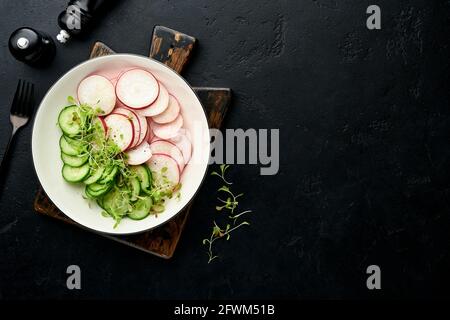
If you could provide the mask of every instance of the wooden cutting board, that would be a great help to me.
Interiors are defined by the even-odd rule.
[[[125,236],[116,236],[100,234],[102,236],[115,241],[157,256],[168,259],[172,257],[180,238],[192,205],[192,200],[185,210],[163,225],[150,231],[135,235]],[[197,42],[195,38],[163,26],[155,26],[153,33],[150,53],[150,57],[167,65],[180,74],[191,56],[194,47]],[[231,95],[231,90],[227,88],[218,88],[198,87],[193,89],[199,97],[206,111],[210,128],[220,128],[229,106]],[[40,186],[40,188],[35,198],[34,207],[37,213],[83,228],[82,226],[76,223],[63,214],[51,201]],[[113,54],[116,53],[110,48],[101,42],[96,42],[93,46],[90,53],[90,58]]]

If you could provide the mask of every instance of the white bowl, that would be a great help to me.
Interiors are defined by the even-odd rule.
[[[86,61],[74,67],[58,80],[49,90],[43,99],[37,112],[34,123],[32,138],[32,152],[35,169],[39,180],[43,188],[52,201],[63,213],[76,222],[85,227],[99,232],[111,234],[130,234],[142,232],[159,226],[172,218],[184,208],[191,200],[199,189],[207,170],[210,148],[209,144],[210,140],[207,119],[203,108],[198,98],[192,89],[184,79],[171,69],[161,63],[146,57],[128,54],[116,54]],[[118,226],[114,228],[114,219],[101,216],[101,209],[98,205],[83,198],[84,185],[80,184],[75,185],[65,182],[61,175],[62,163],[60,156],[59,139],[62,133],[56,123],[59,112],[67,105],[67,99],[69,95],[76,97],[77,84],[88,75],[109,70],[119,70],[130,67],[139,67],[151,71],[157,79],[165,85],[170,93],[177,97],[181,105],[181,110],[184,120],[184,126],[192,135],[193,150],[192,159],[183,172],[181,180],[182,186],[180,199],[170,199],[166,205],[166,210],[157,216],[151,215],[144,219],[139,221],[128,219],[123,219]]]

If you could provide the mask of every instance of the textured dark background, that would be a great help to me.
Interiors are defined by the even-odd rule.
[[[65,5],[64,1],[1,0],[0,41],[1,151],[6,143],[9,132],[9,107],[18,77],[35,81],[39,101],[50,85],[68,69],[87,58],[90,45],[96,40],[102,40],[119,52],[147,54],[153,25],[162,24],[196,36],[200,43],[185,76],[194,85],[225,86],[233,88],[235,97],[225,125],[230,128],[281,128],[281,167],[278,175],[261,177],[257,166],[235,166],[229,171],[236,189],[246,193],[241,207],[254,209],[249,228],[241,230],[220,248],[221,259],[210,266],[200,240],[209,234],[214,212],[217,180],[209,176],[199,195],[174,258],[166,262],[70,226],[38,216],[33,212],[32,203],[38,185],[31,159],[31,124],[19,133],[12,164],[0,199],[0,298],[258,298],[315,297],[332,298],[449,296],[450,276],[450,230],[449,194],[450,180],[449,31],[450,1],[411,1],[307,0],[292,1],[191,0],[122,1],[84,41],[73,41],[65,47],[59,46],[56,59],[50,68],[43,70],[32,69],[14,60],[7,50],[8,36],[15,28],[28,25],[55,35],[58,31],[55,18]],[[77,263],[82,268],[82,291],[70,291],[65,288],[66,266]],[[365,26],[367,6],[373,2],[382,8],[382,31],[369,31]],[[382,271],[382,291],[374,292],[366,290],[366,266],[378,264]]]

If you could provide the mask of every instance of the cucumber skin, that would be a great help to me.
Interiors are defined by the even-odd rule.
[[[97,170],[92,173],[92,171],[91,169],[91,173],[83,182],[87,185],[89,185],[95,183],[100,180],[105,170],[105,168],[103,167],[99,168],[97,168]],[[100,172],[99,174],[97,173]],[[97,176],[95,175],[98,174]],[[102,171],[99,171],[100,170]]]
[[[66,138],[66,136],[62,135],[60,139],[59,144],[61,151],[66,154],[71,156],[75,156],[81,154],[82,152],[73,145],[70,144]]]
[[[150,197],[146,197],[148,198],[141,199],[136,202],[136,206],[144,201],[150,202],[146,204],[148,208],[149,209],[145,208],[145,210],[141,210],[135,209],[127,215],[130,219],[135,220],[141,220],[145,218],[150,214],[150,210],[152,205],[152,201]]]
[[[109,183],[114,180],[114,179],[118,172],[118,168],[119,167],[115,166],[108,172],[108,169],[105,169],[103,176],[99,179],[98,183],[101,184],[105,184]]]
[[[66,135],[63,135],[63,136],[68,143],[69,145],[73,146],[74,149],[80,150],[80,153],[83,153],[87,151],[87,147],[86,143],[76,139],[77,138],[70,137]]]
[[[63,163],[72,167],[80,167],[87,163],[89,159],[89,155],[86,155],[88,154],[78,157],[79,156],[74,156],[68,155],[62,152],[61,153],[61,159],[63,162]]]
[[[111,189],[112,188],[112,184],[105,185],[105,188],[103,188],[96,190],[92,190],[92,188],[97,184],[93,183],[95,184],[88,185],[86,186],[85,191],[86,195],[94,199],[101,197],[108,193]]]
[[[132,194],[131,198],[129,199],[132,201],[136,201],[141,192],[141,185],[138,178],[131,178],[129,183],[131,188]]]
[[[127,211],[123,210],[115,213],[113,209],[119,209],[117,208],[113,208],[113,205],[114,207],[117,196],[117,190],[113,190],[113,191],[108,192],[103,199],[102,203],[105,211],[107,211],[112,217],[117,218],[121,218],[126,216],[127,215]],[[129,200],[130,199],[126,200],[129,201]],[[121,208],[124,209],[126,208]]]
[[[76,131],[68,129],[71,127],[63,123],[64,122],[63,117],[67,115],[65,114],[72,111],[69,110],[76,110],[78,107],[76,105],[72,105],[64,108],[60,113],[58,117],[58,124],[64,134],[70,137],[74,137],[78,135],[81,131],[81,125],[77,125],[77,127],[78,127]]]
[[[83,181],[89,174],[90,170],[90,168],[88,164],[84,164],[83,166],[77,167],[72,167],[66,164],[64,164],[62,168],[61,174],[62,174],[64,180],[70,183],[75,183]],[[80,175],[80,177],[72,179],[67,177],[71,173],[66,171],[71,170],[74,169],[75,169],[79,171],[83,169],[84,169],[85,172],[84,175]]]
[[[136,174],[140,182],[141,186],[141,191],[147,194],[149,194],[150,193],[153,179],[152,178],[152,174],[149,168],[146,166],[138,165],[140,166],[136,166],[132,167],[132,169]],[[143,177],[144,174],[147,177]]]

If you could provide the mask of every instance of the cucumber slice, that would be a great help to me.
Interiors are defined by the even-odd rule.
[[[83,141],[68,137],[69,136],[64,136],[64,137],[68,144],[69,144],[75,149],[79,150],[79,153],[83,153],[87,151],[87,146],[89,145]]]
[[[132,201],[136,201],[137,200],[139,195],[140,195],[141,187],[139,179],[137,177],[135,178],[130,178],[129,183],[131,194],[130,200]]]
[[[123,193],[117,188],[116,188],[105,195],[103,199],[103,205],[105,210],[111,215],[115,218],[120,218],[126,215],[129,209],[129,198],[127,193]]]
[[[65,164],[62,169],[62,175],[64,179],[68,182],[73,182],[71,183],[79,182],[85,179],[88,175],[90,171],[89,163],[79,167],[73,167],[69,165]]]
[[[112,184],[108,184],[104,185],[105,184],[92,183],[94,184],[87,185],[85,191],[88,196],[92,198],[97,198],[102,196],[111,190]]]
[[[141,220],[148,216],[150,212],[151,207],[153,203],[151,197],[146,197],[144,198],[139,200],[133,204],[133,208],[131,212],[127,214],[129,218],[135,220]]]
[[[97,167],[97,168],[93,170],[92,169],[89,177],[83,181],[86,185],[89,185],[94,183],[98,181],[102,176],[105,170],[105,168],[103,167]]]
[[[77,148],[73,145],[69,143],[66,139],[64,135],[62,135],[59,142],[60,147],[62,152],[68,155],[74,156],[78,155],[82,153],[80,149]]]
[[[103,209],[104,209],[103,202],[103,198],[100,198],[96,200],[96,201],[100,208],[101,207]]]
[[[109,183],[114,180],[114,179],[118,172],[118,167],[116,166],[112,166],[106,169],[105,169],[101,178],[101,179],[97,182],[101,184],[105,184]]]
[[[75,105],[73,105],[64,108],[60,113],[58,119],[58,123],[60,127],[64,134],[70,137],[76,136],[76,135],[80,134],[82,126],[85,120],[83,115],[79,112],[79,108]]]
[[[152,179],[152,175],[150,169],[146,166],[133,166],[129,168],[131,169],[133,173],[135,173],[141,185],[141,191],[145,193],[149,193],[151,189]]]
[[[89,154],[80,155],[76,156],[68,155],[62,152],[61,153],[61,158],[64,163],[65,164],[74,167],[79,167],[83,165],[87,162],[89,158]]]

